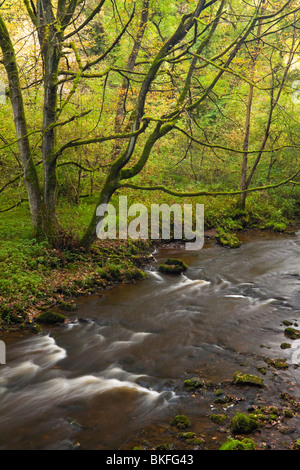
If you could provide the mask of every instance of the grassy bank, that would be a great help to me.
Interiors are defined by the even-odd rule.
[[[0,324],[2,328],[13,327],[23,328],[32,327],[34,320],[41,312],[57,306],[67,311],[74,309],[74,299],[80,295],[86,295],[107,288],[120,282],[133,282],[144,277],[144,272],[140,269],[147,261],[150,256],[151,249],[149,243],[141,241],[107,242],[96,244],[88,255],[79,249],[49,249],[46,244],[39,244],[32,237],[29,214],[27,208],[21,207],[1,218],[0,224],[1,236],[0,259],[1,266],[0,279]]]
[[[58,305],[66,310],[74,309],[74,298],[104,289],[119,282],[132,282],[145,276],[141,268],[151,257],[151,243],[144,241],[109,241],[97,243],[88,255],[71,243],[67,249],[62,245],[61,249],[50,249],[44,244],[37,243],[32,236],[31,224],[28,207],[22,205],[9,212],[3,213],[0,220],[0,324],[2,328],[20,327],[25,328],[33,326],[34,320],[39,313]],[[205,205],[205,226],[207,230],[214,229],[217,235],[216,242],[226,245],[238,246],[239,234],[253,228],[262,230],[289,231],[299,216],[299,194],[288,187],[272,193],[251,195],[248,199],[247,211],[236,210],[236,201],[231,198],[207,198],[196,201],[188,200],[180,201],[161,195],[159,200],[149,199],[149,194],[137,194],[128,192],[128,204],[139,202],[149,207],[152,202],[173,204],[178,203],[200,203]],[[66,200],[58,212],[59,223],[65,228],[64,240],[72,240],[78,236],[87,225],[94,207],[94,201],[86,199],[79,205],[70,204]],[[113,202],[117,203],[117,196]]]

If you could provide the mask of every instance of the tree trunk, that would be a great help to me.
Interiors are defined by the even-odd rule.
[[[250,136],[251,120],[251,114],[253,101],[254,91],[254,86],[250,85],[246,115],[245,133],[244,138],[244,143],[243,148],[244,152],[242,164],[242,168],[240,184],[240,189],[243,191],[247,189],[247,180],[248,158],[249,140]],[[246,201],[246,192],[243,192],[240,197],[239,206],[241,209],[245,209]],[[252,73],[252,77],[255,75]]]
[[[44,0],[38,1],[37,10],[38,34],[43,61],[44,75],[44,97],[42,154],[44,173],[44,229],[47,240],[52,244],[54,243],[57,229],[56,211],[57,199],[56,201],[57,183],[55,151],[56,145],[56,129],[54,126],[57,120],[57,97],[58,71],[61,54],[62,37],[56,27],[56,22],[51,2]]]
[[[98,225],[102,218],[97,215],[97,210],[100,205],[109,203],[113,195],[118,188],[118,179],[113,177],[112,173],[110,173],[107,178],[105,183],[100,193],[97,205],[95,209],[89,225],[82,238],[80,242],[80,246],[84,248],[84,249],[88,251],[93,243],[94,243],[97,237],[96,229]]]
[[[0,15],[0,46],[3,56],[3,63],[6,70],[9,84],[10,96],[13,110],[15,126],[21,160],[24,173],[24,180],[28,196],[31,216],[35,235],[40,236],[42,204],[41,195],[38,178],[35,165],[32,158],[28,134],[26,118],[21,88],[19,78],[19,74],[14,49],[7,29]]]

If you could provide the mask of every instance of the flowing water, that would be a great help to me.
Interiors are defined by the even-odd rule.
[[[291,364],[299,346],[300,340],[293,341],[293,349],[281,350],[280,345],[285,342],[283,320],[300,321],[300,272],[299,261],[300,233],[290,236],[266,237],[246,241],[239,250],[228,250],[211,243],[199,252],[186,251],[183,247],[167,246],[154,253],[154,263],[146,268],[150,278],[132,285],[122,285],[102,293],[78,300],[78,309],[68,324],[51,328],[43,336],[10,335],[7,344],[7,364],[0,366],[0,449],[66,449],[73,448],[109,450],[126,449],[126,445],[147,435],[145,429],[149,428],[157,434],[166,432],[171,416],[183,412],[190,417],[194,430],[204,435],[217,434],[207,417],[212,408],[211,397],[196,396],[186,391],[183,384],[185,379],[195,376],[217,383],[231,379],[236,369],[257,374],[257,365],[264,365],[263,356],[284,358]],[[270,401],[274,400],[285,383],[294,382],[293,393],[300,396],[300,374],[295,367],[265,378]],[[167,257],[182,258],[188,265],[188,271],[177,277],[159,274],[157,267]],[[244,406],[251,404],[251,391]]]

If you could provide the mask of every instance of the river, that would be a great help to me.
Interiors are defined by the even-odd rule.
[[[300,372],[294,364],[300,340],[293,341],[292,348],[284,350],[279,346],[286,341],[282,321],[288,320],[294,323],[299,320],[300,306],[300,271],[299,262],[300,232],[294,235],[264,236],[246,240],[239,249],[231,250],[209,243],[199,252],[188,251],[179,246],[164,246],[154,253],[154,262],[146,268],[149,278],[131,285],[125,284],[95,295],[78,299],[78,308],[67,324],[50,328],[42,335],[11,334],[7,347],[7,364],[0,366],[0,449],[69,449],[73,448],[102,450],[129,449],[146,441],[158,444],[166,441],[171,433],[170,418],[179,413],[187,414],[192,423],[192,429],[207,440],[207,449],[217,447],[225,437],[208,417],[214,408],[210,393],[192,394],[185,389],[184,380],[196,376],[217,384],[231,379],[236,369],[258,375],[257,367],[265,365],[264,356],[285,358],[292,367],[283,371],[268,372],[264,378],[269,400],[276,402],[279,392],[285,387],[299,397]],[[161,275],[157,267],[167,257],[180,258],[188,264],[188,270],[180,276]],[[243,397],[244,408],[252,404],[254,391]],[[229,411],[233,413],[240,406],[237,402]]]

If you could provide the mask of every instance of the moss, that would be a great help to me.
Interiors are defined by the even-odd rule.
[[[188,439],[186,440],[186,444],[191,445],[200,445],[204,443],[205,441],[203,439],[199,438],[191,438],[193,439]]]
[[[249,414],[249,418],[253,419],[257,421],[265,421],[267,418],[265,414],[258,412],[254,413]]]
[[[300,439],[298,439],[294,442],[293,443],[291,447],[292,450],[300,450]]]
[[[172,426],[176,426],[179,429],[183,429],[187,428],[191,426],[191,423],[189,419],[184,415],[177,415],[171,420],[171,424]]]
[[[284,409],[283,412],[284,416],[287,418],[292,418],[294,417],[294,413],[292,411],[288,409]]]
[[[159,271],[163,273],[172,274],[180,274],[185,271],[187,270],[187,266],[182,260],[178,259],[167,259],[163,265],[162,263],[159,267]]]
[[[35,323],[31,323],[30,327],[29,325],[29,329],[32,333],[36,334],[40,334],[42,333],[42,329],[39,325]],[[27,326],[26,327],[27,329]]]
[[[285,343],[282,343],[280,347],[282,348],[280,349],[287,349],[291,348],[291,344],[289,343],[283,342]]]
[[[300,331],[295,329],[291,327],[289,327],[285,329],[285,335],[291,339],[295,340],[300,338]]]
[[[203,380],[196,377],[193,377],[195,378],[185,380],[184,382],[184,386],[189,390],[194,390],[196,389],[204,386],[204,382]]]
[[[230,438],[225,442],[222,444],[219,450],[244,450],[248,451],[251,450],[255,450],[255,443],[250,439],[245,438],[240,441],[235,439]]]
[[[222,229],[219,228],[216,237],[217,242],[222,246],[234,249],[239,247],[241,246],[241,242],[240,241],[236,235],[231,233],[227,233]]]
[[[170,265],[176,265],[182,267],[182,269],[186,270],[187,269],[187,265],[180,259],[178,259],[168,258],[165,262],[165,264]]]
[[[279,409],[277,407],[273,406],[272,406],[268,408],[269,413],[270,413],[274,414],[279,415]]]
[[[214,401],[217,404],[223,404],[230,403],[234,401],[234,397],[231,396],[225,393],[221,393],[223,394],[217,396]]]
[[[235,384],[252,385],[261,387],[265,384],[264,383],[263,379],[254,375],[242,373],[242,372],[237,371],[234,375],[234,380]]]
[[[293,323],[287,320],[285,320],[281,323],[285,326],[289,326],[293,324]]]
[[[263,367],[259,367],[257,368],[258,372],[259,372],[263,375],[266,375],[266,369]]]
[[[222,425],[226,422],[227,418],[228,417],[224,414],[214,414],[210,415],[210,417],[213,422],[217,424]]]
[[[289,367],[285,360],[281,359],[274,359],[266,358],[265,361],[267,364],[277,369],[286,369]]]
[[[242,413],[238,412],[237,412],[235,416],[232,418],[231,425],[232,431],[236,434],[247,434],[252,432],[258,428],[258,422],[254,419]]]
[[[51,324],[62,323],[64,322],[66,317],[63,315],[49,310],[44,312],[43,312],[36,317],[36,322],[40,323]]]
[[[197,435],[193,432],[180,432],[182,433],[178,433],[178,438],[183,439],[191,439],[195,437]]]
[[[157,446],[156,449],[157,450],[169,450],[173,447],[172,446],[171,444],[161,444]]]
[[[135,267],[131,268],[129,268],[125,271],[124,275],[124,279],[128,281],[142,280],[148,278],[148,275],[143,271],[142,270]]]
[[[278,419],[278,415],[274,414],[270,414],[269,416],[269,420],[270,422],[275,421],[279,420]]]

